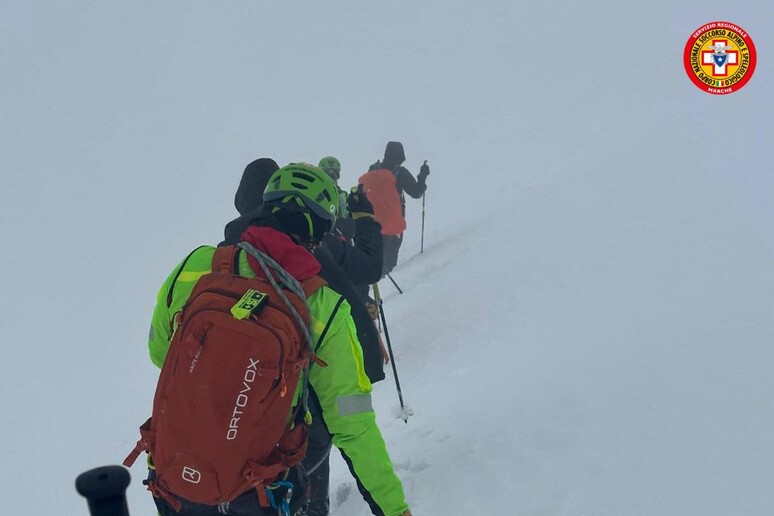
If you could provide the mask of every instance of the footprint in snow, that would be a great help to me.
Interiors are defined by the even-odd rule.
[[[430,468],[431,466],[430,464],[422,462],[415,463],[411,461],[407,461],[403,462],[396,462],[394,465],[396,470],[401,471],[406,471],[416,473],[424,471]]]
[[[332,498],[332,507],[339,507],[345,503],[349,498],[351,494],[352,490],[352,484],[348,483],[342,483],[338,485]]]

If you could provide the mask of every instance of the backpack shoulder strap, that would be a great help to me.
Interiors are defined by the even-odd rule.
[[[236,275],[239,271],[237,256],[240,249],[235,246],[225,246],[216,248],[212,261],[212,271],[229,275]]]
[[[318,275],[312,277],[302,281],[302,286],[304,294],[307,298],[315,292],[327,284],[327,283],[323,278]]]

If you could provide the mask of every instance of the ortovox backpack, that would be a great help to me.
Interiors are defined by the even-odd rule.
[[[358,182],[363,185],[368,199],[373,205],[375,219],[382,225],[382,235],[400,235],[406,230],[406,222],[402,212],[400,197],[397,187],[396,175],[388,169],[382,168],[368,171],[359,178]]]
[[[238,247],[217,248],[213,259],[212,272],[200,277],[183,309],[175,317],[176,326],[159,378],[153,404],[152,417],[140,428],[141,438],[124,464],[130,467],[142,451],[150,452],[157,477],[147,487],[157,497],[162,497],[179,511],[181,498],[194,503],[213,505],[229,502],[252,487],[256,488],[262,505],[268,505],[265,489],[282,472],[302,460],[306,449],[306,425],[298,422],[293,406],[297,386],[313,355],[299,322],[309,320],[306,302],[297,294],[265,279],[238,276]],[[325,282],[316,275],[294,290],[308,297]],[[286,279],[291,276],[269,258],[248,245],[250,254],[258,253],[264,260],[258,261],[276,268],[272,278]]]

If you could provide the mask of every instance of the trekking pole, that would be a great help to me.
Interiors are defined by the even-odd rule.
[[[424,235],[425,219],[425,198],[426,194],[424,193],[423,192],[422,201],[422,213],[421,236],[421,245],[420,254],[423,254]]]
[[[397,289],[401,295],[402,293],[403,295],[403,291],[389,273],[386,274],[386,275]]]
[[[77,492],[86,498],[91,516],[129,516],[125,490],[130,482],[129,472],[122,466],[105,466],[86,471],[78,476],[75,483]]]
[[[420,254],[423,254],[424,233],[425,223],[425,199],[426,193],[423,193],[422,198],[422,213],[421,236],[421,245]],[[425,160],[424,162],[425,166],[427,164],[427,160]]]
[[[380,316],[384,330],[389,356],[393,371],[401,408],[401,418],[407,423],[409,415],[411,415],[411,411],[405,407],[402,392],[399,381],[396,364],[386,323],[383,307],[383,301],[379,293],[378,283],[374,283],[373,288],[379,311]]]

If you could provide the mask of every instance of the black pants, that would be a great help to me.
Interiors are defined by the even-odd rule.
[[[162,498],[153,498],[160,516],[276,516],[280,514],[277,509],[261,507],[256,489],[250,489],[229,503],[221,506],[215,506],[199,504],[178,498],[182,505],[181,512],[177,512]],[[308,482],[305,474],[300,466],[294,466],[290,471],[288,479],[294,486],[293,495],[290,504],[291,515],[295,512],[306,502]],[[287,492],[283,486],[272,491],[278,504],[284,498]],[[149,476],[151,480],[155,478],[155,472],[151,470]]]
[[[402,241],[402,234],[397,236],[389,235],[382,235],[383,243],[383,276],[391,272],[397,264],[399,251]]]
[[[255,490],[251,490],[241,495],[230,503],[226,507],[203,505],[181,500],[182,506],[181,510],[178,514],[165,500],[158,498],[153,499],[161,516],[222,516],[226,515],[231,516],[278,516],[277,509],[265,508],[261,507]]]
[[[330,508],[329,491],[329,481],[330,469],[329,460],[332,443],[332,437],[325,424],[316,398],[310,395],[310,409],[313,416],[312,423],[309,428],[307,453],[302,463],[307,473],[310,486],[309,501],[303,514],[309,516],[328,516]]]
[[[309,428],[307,453],[302,463],[304,470],[308,471],[309,491],[309,501],[306,507],[295,514],[306,516],[328,516],[330,511],[329,488],[329,460],[332,444],[332,437],[324,420],[319,402],[312,388],[309,392],[309,407],[313,417],[312,424]],[[374,515],[383,513],[358,478],[352,466],[351,460],[340,450],[343,458],[357,484],[358,489]]]

